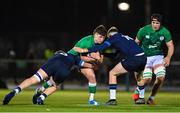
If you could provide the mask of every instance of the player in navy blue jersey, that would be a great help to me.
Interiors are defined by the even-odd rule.
[[[126,58],[124,59],[113,68],[109,73],[109,85],[110,95],[110,99],[107,103],[106,101],[106,105],[117,105],[116,96],[117,81],[116,79],[118,75],[121,75],[128,72],[135,72],[136,75],[141,73],[143,70],[145,66],[147,58],[144,54],[144,52],[141,47],[137,45],[135,41],[130,37],[129,36],[118,33],[118,29],[115,27],[111,27],[108,31],[109,32],[107,34],[108,38],[103,44],[94,46],[95,47],[83,49],[82,48],[74,47],[74,51],[75,50],[80,53],[82,53],[100,51],[107,48],[111,46],[115,48],[122,54],[126,56]]]
[[[55,86],[56,87],[51,87],[47,89],[43,93],[41,96],[43,97],[41,98],[46,98],[49,92],[54,91],[52,88],[55,88],[66,79],[69,77],[71,70],[72,66],[76,65],[81,67],[81,66],[85,67],[92,68],[92,65],[88,63],[87,63],[80,59],[81,58],[72,54],[66,53],[62,51],[59,51],[43,65],[41,67],[34,75],[29,78],[25,79],[22,83],[8,94],[5,97],[3,101],[3,105],[4,105],[8,104],[11,99],[17,94],[21,92],[21,90],[30,86],[34,84],[36,84],[44,80],[44,79],[48,79],[48,78],[52,77],[52,78],[54,82],[53,86]],[[42,102],[38,102],[36,103],[40,103],[44,104]],[[41,101],[40,99],[39,101]]]

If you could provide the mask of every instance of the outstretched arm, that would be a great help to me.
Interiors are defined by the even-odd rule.
[[[97,45],[93,47],[87,49],[87,48],[84,49],[77,47],[72,48],[77,52],[80,53],[85,53],[90,52],[88,53],[99,51],[101,51],[107,48],[111,45],[109,42],[105,41],[103,44],[99,45]]]
[[[88,51],[88,49],[86,48],[84,49],[79,47],[75,47],[73,48],[76,52],[81,53],[87,53]]]

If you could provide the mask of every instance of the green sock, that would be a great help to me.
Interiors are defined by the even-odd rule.
[[[89,93],[96,93],[96,86],[89,86]]]
[[[43,86],[46,90],[50,85],[46,82],[44,82],[43,85]]]
[[[88,86],[89,90],[89,94],[90,93],[89,97],[89,101],[90,101],[94,100],[94,96],[96,92],[96,83],[89,83],[89,88]]]

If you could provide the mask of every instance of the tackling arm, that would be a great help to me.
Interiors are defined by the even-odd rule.
[[[139,45],[140,45],[140,41],[136,36],[135,42]]]
[[[97,45],[93,47],[87,49],[87,48],[84,49],[77,47],[72,48],[77,52],[80,53],[85,53],[90,52],[88,53],[99,51],[101,51],[107,48],[112,44],[106,41],[102,44],[101,45]]]

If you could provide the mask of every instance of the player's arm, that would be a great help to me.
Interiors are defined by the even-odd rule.
[[[140,41],[136,36],[135,41],[138,45],[140,45]]]
[[[143,38],[144,30],[144,28],[143,28],[139,29],[139,30],[136,36],[135,41],[138,45],[140,45]]]
[[[106,40],[103,44],[94,46],[90,48],[87,49],[87,48],[84,49],[77,47],[72,48],[77,52],[80,53],[87,53],[88,52],[89,53],[99,51],[101,51],[107,48],[112,44],[107,41]]]
[[[95,59],[87,56],[80,56],[81,59],[86,62],[95,61]]]
[[[172,40],[166,43],[168,50],[167,55],[164,59],[164,62],[165,66],[169,66],[171,58],[174,52],[174,45]]]
[[[90,63],[86,62],[82,60],[79,61],[79,66],[82,67],[89,68],[93,69],[94,67],[94,65]]]
[[[98,60],[101,64],[102,63],[104,59],[104,55],[100,55],[100,59]]]
[[[95,52],[87,54],[87,56],[80,56],[81,59],[87,62],[95,61],[99,61],[97,62],[101,63],[103,62],[103,55],[102,55],[98,52]]]

